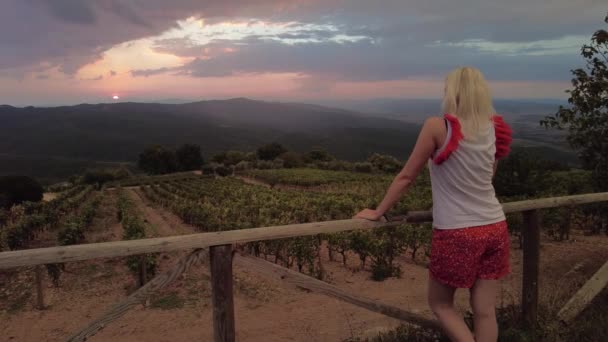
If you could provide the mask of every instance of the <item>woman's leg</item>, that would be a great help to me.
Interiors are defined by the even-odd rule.
[[[428,299],[429,305],[434,313],[437,317],[445,332],[452,341],[461,342],[473,342],[474,340],[470,331],[460,314],[456,311],[453,304],[455,288],[447,286],[430,277],[429,280]]]
[[[474,322],[475,340],[478,342],[496,342],[498,338],[498,330],[495,310],[497,287],[498,289],[498,280],[490,280],[478,279],[471,291],[470,301],[474,316]]]

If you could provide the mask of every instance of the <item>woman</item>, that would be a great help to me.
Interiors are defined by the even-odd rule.
[[[504,212],[496,197],[492,182],[498,160],[508,154],[511,141],[511,130],[494,111],[489,90],[481,72],[475,68],[463,67],[452,71],[446,78],[443,104],[444,118],[435,117],[427,119],[420,133],[415,147],[406,164],[393,181],[380,205],[375,210],[366,209],[358,213],[355,218],[378,220],[398,201],[428,162],[431,176],[433,203],[433,230],[429,272],[428,303],[448,336],[454,341],[496,341],[498,334],[495,312],[497,280],[510,273],[509,256],[509,239]],[[454,294],[457,288],[469,288],[471,296],[470,302],[474,315],[474,336],[453,306]]]

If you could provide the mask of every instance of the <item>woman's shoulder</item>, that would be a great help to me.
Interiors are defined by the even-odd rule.
[[[445,119],[444,117],[434,116],[430,116],[432,117],[429,117],[425,120],[424,127],[433,131],[436,131],[440,133],[445,131],[446,126]]]

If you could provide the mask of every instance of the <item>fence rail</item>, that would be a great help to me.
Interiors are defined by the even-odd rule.
[[[415,211],[403,216],[397,216],[392,218],[391,222],[375,222],[359,219],[351,219],[286,225],[248,229],[201,233],[168,237],[86,244],[4,252],[0,253],[0,269],[43,264],[79,261],[98,258],[119,257],[148,253],[165,252],[177,250],[201,248],[239,243],[287,238],[293,237],[335,233],[343,231],[369,229],[399,225],[404,223],[431,222],[432,216],[430,211]],[[506,213],[510,213],[581,204],[608,201],[608,192],[540,199],[503,203],[503,209]]]
[[[0,253],[0,269],[56,263],[79,261],[98,258],[121,257],[132,255],[190,249],[196,250],[189,258],[183,259],[172,269],[159,276],[124,301],[114,306],[103,316],[72,337],[69,341],[82,341],[91,336],[106,324],[118,318],[153,290],[167,285],[202,255],[202,248],[210,247],[210,257],[214,327],[214,341],[231,342],[235,340],[235,330],[232,281],[232,265],[233,261],[232,244],[322,234],[328,234],[352,230],[372,229],[409,223],[432,222],[431,211],[418,211],[390,218],[388,222],[375,222],[359,219],[340,220],[195,234],[158,238],[55,247],[5,252]],[[534,328],[537,320],[538,292],[538,279],[540,252],[540,228],[538,210],[543,209],[608,201],[608,192],[511,202],[503,204],[504,213],[524,212],[523,250],[522,312],[530,328]],[[437,325],[433,322],[390,306],[343,292],[328,285],[305,279],[303,275],[290,280],[293,284],[304,284],[322,293],[371,310],[412,323],[430,327]],[[608,266],[604,266],[592,284],[581,290],[583,300],[577,299],[573,310],[569,306],[562,311],[568,311],[568,319],[577,315],[608,281]],[[289,270],[269,269],[265,273],[283,272],[283,277],[290,276]],[[258,268],[271,267],[257,262]],[[593,291],[585,290],[589,286]]]

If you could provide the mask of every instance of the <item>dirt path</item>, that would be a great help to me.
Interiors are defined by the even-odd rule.
[[[154,237],[162,237],[176,235],[191,234],[197,232],[194,227],[183,224],[175,215],[171,214],[163,209],[154,207],[153,206],[138,189],[127,189],[127,193],[135,204],[138,210],[143,216],[146,222],[151,226]]]

